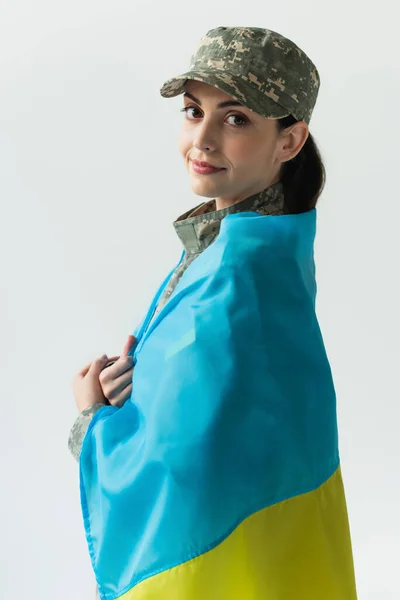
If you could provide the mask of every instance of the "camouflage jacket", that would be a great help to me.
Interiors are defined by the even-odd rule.
[[[258,193],[250,196],[226,208],[216,210],[216,203],[215,199],[200,204],[181,215],[173,224],[176,232],[183,244],[185,252],[183,259],[174,272],[166,286],[157,306],[153,319],[167,301],[180,280],[184,272],[194,259],[216,239],[219,233],[222,219],[229,214],[250,211],[254,211],[266,216],[285,214],[282,183],[278,182]],[[78,460],[80,454],[82,443],[92,417],[105,404],[96,404],[82,411],[73,425],[69,436],[68,445],[73,456]]]

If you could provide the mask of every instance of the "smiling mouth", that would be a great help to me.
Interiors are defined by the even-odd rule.
[[[210,168],[219,169],[223,169],[222,167],[218,167],[214,165],[207,163],[203,161],[192,160],[193,163],[197,166],[204,168]]]
[[[222,167],[218,167],[202,162],[194,160],[191,160],[192,166],[198,169],[206,169],[218,171],[226,170],[226,168]]]

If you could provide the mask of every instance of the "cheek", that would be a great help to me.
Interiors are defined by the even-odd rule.
[[[184,157],[188,152],[192,146],[192,141],[190,135],[184,130],[183,129],[180,133],[178,140],[178,149],[181,155]]]
[[[269,162],[271,158],[271,153],[272,149],[270,144],[266,143],[265,139],[242,138],[240,142],[231,146],[230,151],[230,156],[232,163],[240,168],[247,170],[250,173],[254,173],[258,172],[259,168],[264,168],[265,164]]]
[[[226,146],[226,153],[234,166],[246,169],[251,168],[257,160],[259,156],[259,150],[252,140],[242,138],[240,139],[230,140]]]

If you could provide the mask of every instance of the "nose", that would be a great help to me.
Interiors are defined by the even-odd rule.
[[[215,128],[210,121],[203,119],[202,123],[197,124],[193,140],[193,146],[199,150],[204,151],[214,151],[217,149],[218,145],[217,133]]]

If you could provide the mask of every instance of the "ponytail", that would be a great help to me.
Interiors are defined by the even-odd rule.
[[[308,137],[299,153],[292,159],[282,164],[280,176],[281,183],[282,181],[285,200],[285,212],[290,214],[306,212],[315,207],[325,185],[326,173],[320,152],[314,140],[313,136],[309,133]],[[289,116],[282,119],[277,120],[279,130],[283,130],[298,121],[290,114]]]

